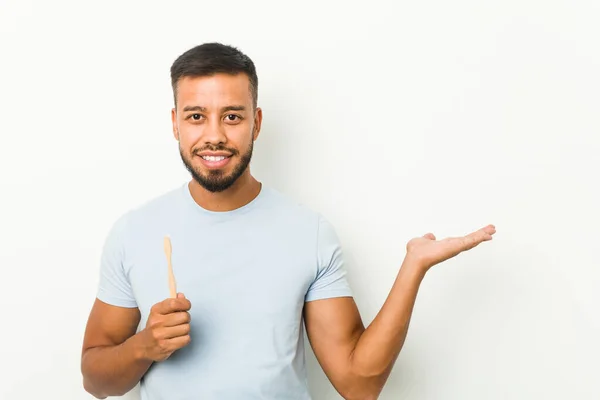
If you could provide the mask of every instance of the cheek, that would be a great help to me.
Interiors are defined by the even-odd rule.
[[[186,149],[191,150],[198,141],[200,137],[200,135],[197,129],[186,127],[181,127],[179,131],[179,141],[181,149]]]
[[[233,134],[230,137],[238,146],[241,149],[247,148],[254,139],[255,129],[250,127],[246,126],[244,128],[231,133]]]

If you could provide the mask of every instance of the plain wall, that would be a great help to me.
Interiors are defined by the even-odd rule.
[[[275,1],[187,2],[86,2],[0,1],[0,86],[1,260],[0,399],[90,399],[81,386],[80,353],[85,323],[96,292],[101,246],[110,226],[120,214],[188,180],[171,133],[169,66],[180,53],[205,41],[219,41],[237,46],[255,61],[259,75],[259,102],[264,111],[264,121],[251,169],[259,179],[325,214],[336,227],[348,257],[349,278],[366,325],[376,316],[394,282],[409,239],[430,231],[441,237],[462,235],[492,222],[499,229],[494,240],[432,269],[421,286],[407,340],[381,399],[432,400],[529,399],[599,399],[600,275],[598,252],[599,205],[600,7],[598,1],[541,1],[279,2]],[[339,399],[308,350],[311,389],[316,400]],[[136,390],[124,398],[137,399]]]

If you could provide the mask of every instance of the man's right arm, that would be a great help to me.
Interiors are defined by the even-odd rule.
[[[138,308],[130,308],[111,305],[96,299],[89,317],[83,343],[81,368],[83,376],[83,384],[86,391],[98,398],[105,398],[109,396],[120,396],[131,390],[139,381],[153,363],[166,360],[174,352],[188,345],[190,341],[190,313],[191,303],[182,293],[178,293],[176,298],[168,298],[153,305],[143,330],[135,334],[141,318]]]
[[[190,341],[190,303],[181,292],[174,298],[168,298],[153,305],[143,328],[140,332],[136,333],[141,318],[141,314],[124,266],[127,262],[125,256],[129,234],[127,213],[117,220],[109,232],[102,250],[98,292],[87,322],[83,343],[81,362],[84,389],[97,398],[122,395],[134,388],[148,370],[152,363],[164,361],[175,351],[187,345]]]
[[[105,398],[109,396],[120,396],[133,389],[154,361],[145,357],[143,333],[135,334],[140,320],[140,313],[138,309],[113,306],[96,299],[89,316],[84,337],[82,352],[81,368],[85,390],[97,398]]]

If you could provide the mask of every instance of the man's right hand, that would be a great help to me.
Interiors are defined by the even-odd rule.
[[[175,351],[187,345],[190,341],[190,315],[188,311],[191,307],[191,303],[182,293],[178,293],[176,298],[169,298],[155,304],[152,308],[144,330],[140,333],[143,339],[144,350],[145,358],[155,361],[161,361],[165,360]]]

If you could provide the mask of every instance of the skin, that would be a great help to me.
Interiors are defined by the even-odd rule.
[[[389,295],[380,311],[370,325],[365,329],[356,303],[349,297],[320,300],[306,303],[304,313],[307,335],[318,361],[334,387],[346,399],[377,399],[404,344],[419,287],[429,268],[491,239],[496,227],[489,225],[466,236],[438,240],[431,233],[412,239],[406,246],[407,251]],[[173,134],[179,144],[182,160],[188,169],[202,180],[213,180],[205,187],[193,178],[189,184],[191,195],[200,206],[213,211],[225,211],[239,208],[254,199],[260,191],[262,185],[254,178],[245,164],[253,143],[259,136],[263,110],[253,105],[248,78],[244,74],[234,75],[218,74],[210,77],[184,78],[179,82],[176,107],[172,111]],[[82,351],[82,371],[85,390],[99,398],[124,394],[134,387],[153,362],[160,362],[189,343],[189,311],[191,304],[182,293],[175,299],[167,299],[155,305],[142,331],[135,333],[140,320],[139,310],[112,306],[96,300],[89,315]],[[199,156],[202,151],[220,149],[232,156],[223,168],[207,168]],[[230,180],[230,186],[221,184]]]
[[[305,316],[308,336],[316,356],[324,371],[336,389],[346,400],[355,399],[377,399],[382,390],[405,341],[419,287],[428,270],[433,266],[472,248],[485,241],[491,240],[496,228],[492,224],[463,237],[449,238],[438,241],[432,233],[412,239],[407,246],[407,252],[391,290],[383,306],[371,324],[365,329],[362,324],[360,315],[352,298],[328,299],[307,303],[305,307]]]
[[[184,163],[189,163],[196,173],[206,177],[209,173],[195,153],[200,153],[205,149],[215,149],[222,147],[238,152],[222,170],[222,175],[228,176],[233,174],[237,166],[242,162],[241,158],[258,138],[262,120],[262,110],[258,107],[254,107],[249,87],[249,81],[246,75],[241,74],[233,76],[220,74],[213,77],[191,78],[184,78],[178,83],[177,107],[172,110],[173,135],[178,142]],[[256,197],[260,191],[262,185],[250,174],[250,168],[246,168],[232,186],[221,192],[211,192],[192,179],[189,185],[193,197],[200,206],[211,211],[224,211],[236,209],[246,204]],[[201,106],[205,111],[196,109]],[[234,112],[229,108],[237,108]]]

